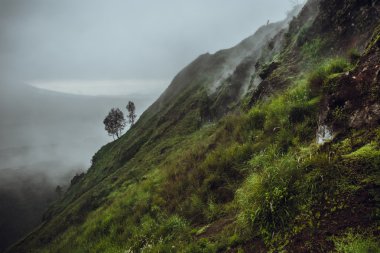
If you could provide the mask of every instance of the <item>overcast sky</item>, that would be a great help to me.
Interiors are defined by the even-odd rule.
[[[92,95],[122,93],[142,93],[146,92],[161,93],[176,73],[200,54],[208,52],[212,53],[220,49],[229,48],[255,32],[257,28],[269,20],[273,22],[285,18],[286,12],[294,5],[288,0],[164,0],[0,0],[0,79],[27,83],[55,90]]]

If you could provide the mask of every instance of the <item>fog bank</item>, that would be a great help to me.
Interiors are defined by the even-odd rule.
[[[72,177],[77,173],[87,170],[92,156],[101,146],[113,139],[104,131],[103,119],[112,107],[118,107],[126,112],[125,107],[129,100],[133,100],[136,105],[138,115],[156,99],[153,94],[122,96],[84,96],[64,94],[38,89],[22,84],[12,85],[3,83],[0,87],[0,203],[0,252],[7,246],[39,224],[43,213],[49,204],[57,197],[55,191],[56,185],[68,186]]]

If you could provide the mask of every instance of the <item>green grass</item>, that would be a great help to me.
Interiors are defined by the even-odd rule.
[[[237,191],[237,201],[242,211],[239,216],[239,221],[242,228],[247,227],[251,230],[258,230],[266,237],[270,237],[273,231],[276,231],[286,226],[293,217],[295,203],[293,203],[292,195],[294,182],[299,171],[297,162],[292,154],[285,155],[275,154],[275,156],[259,165],[254,161],[252,162],[260,172],[254,173],[248,178],[242,188]]]
[[[365,235],[355,234],[351,232],[349,232],[343,237],[338,237],[334,238],[334,242],[336,249],[337,253],[379,253],[380,251],[380,241],[374,237],[369,235]]]
[[[316,38],[303,44],[301,48],[301,52],[305,60],[306,60],[312,63],[318,62],[322,54],[321,53],[324,48],[325,43],[326,43],[324,39],[319,37],[317,38]]]
[[[255,252],[255,244],[260,245],[270,252],[292,251],[291,246],[297,246],[297,239],[302,239],[303,251],[308,252],[318,247],[323,253],[332,250],[340,252],[377,252],[379,244],[374,237],[364,235],[378,232],[379,224],[378,194],[380,159],[380,129],[372,129],[368,131],[352,130],[323,146],[318,146],[315,142],[321,98],[327,93],[339,88],[338,78],[353,67],[345,58],[333,58],[318,63],[322,51],[326,49],[323,38],[317,38],[309,42],[303,41],[301,51],[304,63],[312,63],[313,69],[305,67],[293,78],[281,76],[291,82],[289,86],[278,90],[270,96],[256,102],[252,108],[239,108],[234,103],[234,109],[214,122],[207,122],[216,115],[211,115],[209,97],[202,85],[190,87],[159,110],[144,115],[128,133],[118,140],[105,146],[95,154],[91,167],[85,176],[66,193],[62,200],[50,209],[48,221],[35,233],[39,236],[29,238],[29,246],[39,252],[221,252],[229,250],[233,252]],[[352,217],[362,222],[359,226],[370,220],[362,235],[349,233],[342,237],[334,237],[334,245],[322,236],[327,234],[342,235],[351,225],[345,225],[338,229],[329,225],[335,222],[343,222]],[[333,113],[335,118],[346,117],[340,110]],[[281,71],[287,74],[286,66],[280,66]],[[300,34],[300,40],[306,36],[306,30]],[[364,194],[366,203],[359,198]]]
[[[367,142],[369,137],[362,137],[361,142],[345,139],[334,144],[328,151],[319,149],[314,143],[314,136],[317,125],[316,121],[320,97],[310,90],[315,73],[293,81],[293,85],[265,101],[258,103],[248,111],[228,114],[216,123],[198,126],[199,111],[195,109],[177,120],[176,126],[171,127],[164,122],[150,135],[152,139],[144,140],[132,158],[123,161],[124,154],[119,150],[125,145],[130,148],[135,146],[127,137],[105,147],[95,155],[93,166],[84,182],[109,170],[111,175],[100,181],[96,187],[85,193],[67,209],[69,230],[58,226],[45,229],[56,230],[59,235],[45,247],[41,247],[41,252],[162,252],[215,252],[238,247],[253,237],[260,238],[269,250],[284,250],[291,242],[292,238],[304,230],[317,228],[323,213],[332,213],[345,209],[345,196],[352,196],[363,187],[356,182],[375,183],[373,176],[357,169],[365,166],[369,174],[379,165],[378,141]],[[350,66],[340,58],[324,63],[318,70],[318,77],[324,81],[334,74],[345,70]],[[232,220],[216,230],[210,237],[202,238],[211,229],[226,220]],[[322,205],[326,208],[315,212],[311,211],[315,205]],[[115,159],[121,168],[111,169]],[[343,245],[336,240],[337,249]],[[171,115],[170,108],[165,115]],[[197,101],[199,93],[192,101]],[[130,135],[137,136],[132,131]],[[182,109],[172,108],[177,111]]]
[[[321,94],[323,88],[327,90],[337,89],[338,88],[334,80],[335,78],[340,76],[339,74],[349,71],[353,66],[344,58],[335,58],[329,59],[324,61],[321,65],[317,66],[314,71],[311,72],[308,76],[308,81],[310,85],[310,90],[313,96],[317,96]]]

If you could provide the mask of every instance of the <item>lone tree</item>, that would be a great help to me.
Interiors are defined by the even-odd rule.
[[[115,138],[115,134],[118,139],[120,137],[121,133],[124,128],[126,124],[123,112],[118,108],[112,108],[109,113],[106,117],[103,122],[105,126],[105,130],[107,131],[109,135]]]
[[[136,116],[138,116],[135,113],[135,106],[134,102],[130,101],[129,101],[127,106],[126,107],[127,111],[128,109],[128,116],[127,116],[129,120],[129,122],[132,126],[134,124]]]

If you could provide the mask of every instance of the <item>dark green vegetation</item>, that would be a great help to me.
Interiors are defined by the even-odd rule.
[[[224,65],[240,52],[248,52],[246,41],[234,48],[211,55],[203,55],[181,72],[158,101],[150,107],[127,133],[119,139],[103,147],[93,158],[93,164],[86,174],[77,178],[63,197],[49,209],[41,226],[13,248],[12,252],[135,252],[379,252],[380,200],[380,132],[379,68],[380,58],[379,5],[377,1],[309,1],[301,12],[290,24],[288,31],[275,27],[260,28],[267,37],[260,48],[254,47],[250,56],[242,59],[231,76],[225,76],[219,87],[212,90],[215,80],[220,80]],[[335,138],[321,145],[316,144],[317,129],[324,126],[331,130]]]

